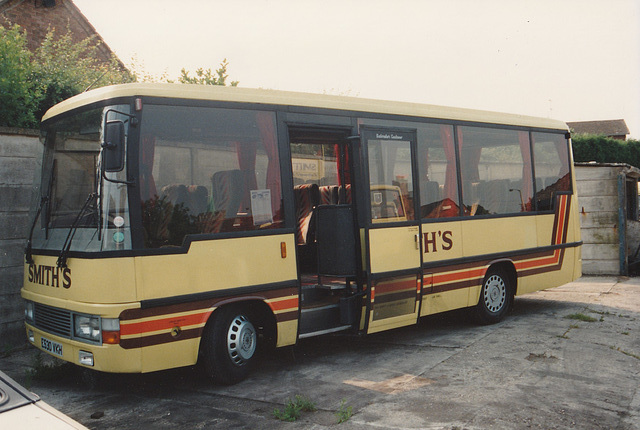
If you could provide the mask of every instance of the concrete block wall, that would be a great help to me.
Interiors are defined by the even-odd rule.
[[[582,249],[583,267],[583,273],[589,275],[620,274],[620,266],[619,237],[618,226],[618,176],[620,169],[606,166],[576,166],[576,173],[578,197],[583,245]]]
[[[20,295],[23,273],[23,254],[29,227],[29,212],[32,199],[32,192],[35,169],[42,155],[42,150],[37,131],[6,128],[0,128],[0,353],[6,349],[21,345],[25,342],[23,319],[23,304]]]
[[[629,219],[626,213],[627,199],[629,199],[625,185],[620,186],[620,181],[637,181],[640,176],[640,169],[623,164],[608,164],[576,163],[576,176],[582,240],[583,275],[628,275],[626,265],[633,257],[640,241],[640,223],[636,220]],[[623,211],[622,220],[621,224],[621,211]]]

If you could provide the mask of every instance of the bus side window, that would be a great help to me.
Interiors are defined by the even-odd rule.
[[[369,139],[367,143],[369,172],[371,216],[372,222],[391,222],[413,220],[414,216],[413,206],[414,202],[413,175],[411,162],[412,158],[411,143],[407,140]]]
[[[453,129],[452,125],[436,124],[424,124],[417,128],[418,134],[418,172],[420,191],[419,199],[420,217],[424,219],[435,218],[443,218],[461,216],[458,204],[458,193],[457,164],[455,154]]]
[[[275,119],[274,112],[187,106],[175,106],[147,104],[144,111],[140,163],[141,189],[144,247],[182,246],[187,235],[248,231],[282,227],[284,220],[282,204],[281,176]]]
[[[460,171],[463,183],[463,203],[466,215],[482,215],[512,214],[533,211],[533,185],[529,135],[528,131],[521,131],[489,127],[457,126],[457,138],[460,156]]]

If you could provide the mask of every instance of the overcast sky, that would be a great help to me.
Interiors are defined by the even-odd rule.
[[[640,138],[640,1],[629,0],[238,0],[231,2],[208,0],[73,0],[122,61],[129,65],[135,56],[136,63],[149,73],[176,78],[182,68],[193,71],[199,67],[216,69],[224,58],[228,58],[230,79],[240,81],[240,86],[356,96],[492,110],[555,118],[566,121],[625,118],[633,138]]]

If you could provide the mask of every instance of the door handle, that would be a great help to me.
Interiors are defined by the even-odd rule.
[[[414,238],[416,250],[419,250],[420,248],[419,234],[415,234]]]

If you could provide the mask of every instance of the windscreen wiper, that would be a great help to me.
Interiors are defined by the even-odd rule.
[[[60,254],[57,260],[57,266],[62,268],[66,268],[68,264],[66,264],[71,244],[77,230],[79,223],[82,218],[88,211],[91,205],[91,202],[96,200],[96,193],[90,193],[87,198],[81,209],[78,213],[72,225],[71,226],[64,243]]]
[[[25,251],[25,260],[28,265],[33,264],[32,247],[32,238],[35,227],[45,205],[49,206],[50,199],[56,167],[56,161],[54,158],[52,165],[51,172],[49,176],[49,181],[47,185],[47,194],[41,197],[40,203],[31,226],[29,235]],[[46,212],[46,216],[44,221],[45,227],[45,238],[48,238],[48,230],[49,226],[48,215],[50,211],[49,208]]]
[[[31,226],[29,235],[27,243],[25,250],[25,259],[26,263],[30,265],[33,264],[32,249],[32,239],[34,230],[43,208],[45,204],[47,204],[49,199],[48,195],[46,196],[42,196],[40,203]]]

